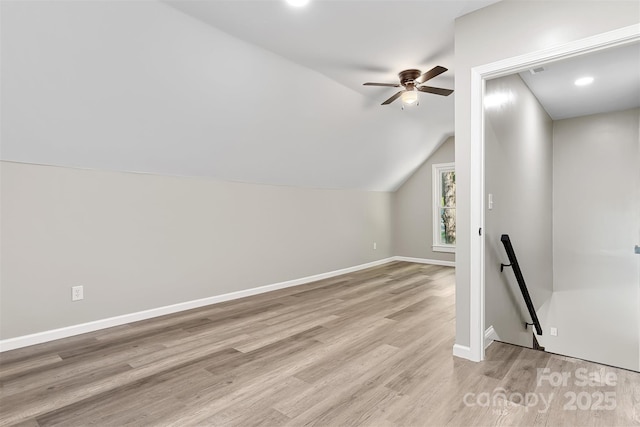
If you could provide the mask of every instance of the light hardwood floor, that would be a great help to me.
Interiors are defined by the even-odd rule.
[[[454,329],[454,272],[453,268],[399,262],[295,287],[0,354],[0,425],[122,426],[127,425],[218,425],[223,426],[338,425],[403,426],[436,425],[604,425],[637,425],[640,418],[640,374],[500,343],[490,345],[485,362],[477,364],[453,357]],[[600,369],[616,377],[583,387],[580,374],[596,375]],[[552,383],[564,373],[570,376],[565,383]],[[574,394],[576,410],[570,409]],[[545,367],[547,377],[539,376]]]

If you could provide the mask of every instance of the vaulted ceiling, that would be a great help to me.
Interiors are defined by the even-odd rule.
[[[498,1],[404,0],[379,0],[357,1],[313,0],[304,8],[289,7],[284,0],[203,1],[199,0],[162,0],[178,10],[241,39],[285,57],[291,61],[316,71],[343,85],[372,99],[373,104],[380,103],[389,90],[376,93],[361,84],[366,81],[397,81],[397,73],[403,69],[419,67],[424,71],[439,63],[452,70],[432,82],[453,86],[454,18]]]
[[[438,64],[451,69],[429,82],[435,86],[453,88],[453,27],[455,18],[497,1],[312,0],[306,8],[292,8],[282,0],[221,0],[103,1],[47,0],[23,1],[0,1],[2,116],[0,156],[5,160],[87,168],[206,177],[243,182],[325,188],[342,188],[389,191],[396,188],[452,133],[454,97],[421,94],[419,106],[401,110],[399,101],[386,107],[378,105],[397,89],[361,86],[364,81],[396,82],[398,71],[408,68],[428,69]],[[521,75],[554,119],[638,106],[640,98],[640,51],[637,44],[547,65],[544,73]],[[582,72],[596,76],[591,88],[575,88],[571,81]]]
[[[1,2],[2,98],[2,159],[77,167],[207,177],[244,182],[326,188],[344,188],[387,191],[397,188],[453,131],[453,98],[421,94],[419,106],[401,110],[399,102],[386,106],[378,105],[396,91],[392,88],[362,87],[363,81],[397,81],[396,72],[406,68],[428,69],[438,64],[452,69],[431,81],[432,85],[453,88],[453,25],[456,17],[495,2],[491,0],[459,1],[313,1],[304,9],[292,9],[282,0],[244,1],[104,1],[87,2],[55,1]]]

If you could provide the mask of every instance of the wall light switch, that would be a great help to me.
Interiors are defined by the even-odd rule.
[[[494,194],[490,193],[488,195],[488,209],[491,210],[493,209],[493,195]]]
[[[550,335],[553,336],[557,336],[558,334],[557,328],[553,327],[551,327],[550,330]]]
[[[377,248],[377,244],[375,241],[373,244],[373,249],[376,250]]]

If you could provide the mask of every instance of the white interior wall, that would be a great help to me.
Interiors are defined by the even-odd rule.
[[[548,351],[639,371],[640,318],[639,307],[640,280],[639,257],[632,252],[640,232],[640,115],[640,109],[634,109],[554,121],[553,162],[553,265],[553,295],[541,318],[547,334],[551,326],[557,328],[558,336],[545,336],[544,344]]]
[[[503,233],[509,235],[534,305],[538,309],[550,298],[553,289],[552,226],[552,150],[553,122],[518,74],[487,81],[485,95],[488,100],[502,99],[504,103],[487,105],[485,112],[485,194],[492,194],[493,202],[492,210],[485,204],[485,328],[492,326],[500,340],[518,345],[532,346],[532,328],[525,329],[524,322],[532,322],[512,270],[508,267],[500,273],[500,263],[510,264],[500,238]]]

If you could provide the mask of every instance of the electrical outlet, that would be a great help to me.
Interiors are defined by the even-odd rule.
[[[74,301],[83,300],[84,296],[83,295],[83,286],[74,286],[70,289],[72,289],[72,301]]]
[[[375,241],[373,244],[373,249],[376,250],[377,248],[377,244]]]
[[[556,336],[558,335],[558,331],[557,328],[553,327],[551,327],[550,330],[550,335],[552,336]]]

